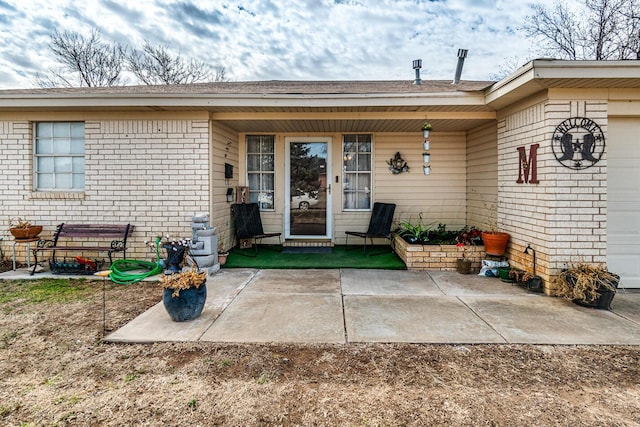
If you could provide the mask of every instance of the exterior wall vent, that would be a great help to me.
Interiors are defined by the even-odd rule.
[[[415,59],[417,60],[413,60],[413,68],[415,71],[415,79],[413,83],[419,86],[422,82],[420,76],[420,70],[422,67],[422,60],[420,59]]]

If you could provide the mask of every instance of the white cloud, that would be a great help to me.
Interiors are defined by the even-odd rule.
[[[80,9],[73,0],[0,1],[0,62],[4,65],[0,79],[0,88],[34,87],[34,75],[57,67],[48,50],[49,36],[57,28],[88,34],[94,26],[101,30],[105,38],[138,46],[146,39],[154,43],[163,43],[182,55],[226,67],[228,77],[233,80],[304,79],[308,80],[361,79],[413,79],[411,60],[423,58],[423,79],[451,79],[455,70],[457,48],[470,49],[462,79],[487,80],[508,58],[519,57],[522,62],[531,55],[529,42],[517,31],[530,11],[530,3],[501,0],[385,0],[376,2],[363,0],[311,0],[291,2],[284,0],[231,0],[227,2],[200,2],[193,0],[143,0],[132,2],[105,0],[84,2]],[[538,2],[550,5],[552,0]]]

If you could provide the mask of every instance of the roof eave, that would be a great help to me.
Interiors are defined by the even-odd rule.
[[[143,108],[156,107],[169,109],[173,107],[183,109],[192,107],[197,109],[223,107],[323,107],[422,106],[427,105],[485,105],[485,95],[480,91],[467,92],[458,91],[454,92],[418,94],[410,93],[324,94],[166,94],[126,94],[42,94],[0,95],[0,110],[19,109],[38,109],[63,108],[68,109],[92,107],[110,108]]]
[[[499,109],[505,106],[553,86],[558,87],[558,80],[566,83],[561,87],[585,87],[587,82],[599,80],[605,81],[622,80],[628,80],[633,83],[629,87],[637,87],[640,82],[640,61],[633,60],[615,61],[576,61],[545,59],[538,59],[529,62],[510,75],[485,90],[486,103],[495,109]]]

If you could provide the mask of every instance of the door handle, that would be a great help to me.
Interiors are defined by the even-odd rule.
[[[327,192],[330,196],[331,192],[331,186],[332,188],[331,184],[328,184],[327,191]]]

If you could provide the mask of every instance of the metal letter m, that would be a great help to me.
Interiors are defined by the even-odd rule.
[[[538,184],[539,182],[537,178],[537,150],[540,144],[534,144],[530,146],[529,155],[528,160],[524,146],[517,148],[519,155],[519,167],[518,178],[516,182],[520,184],[524,182],[525,183]],[[524,179],[522,178],[524,173]]]

